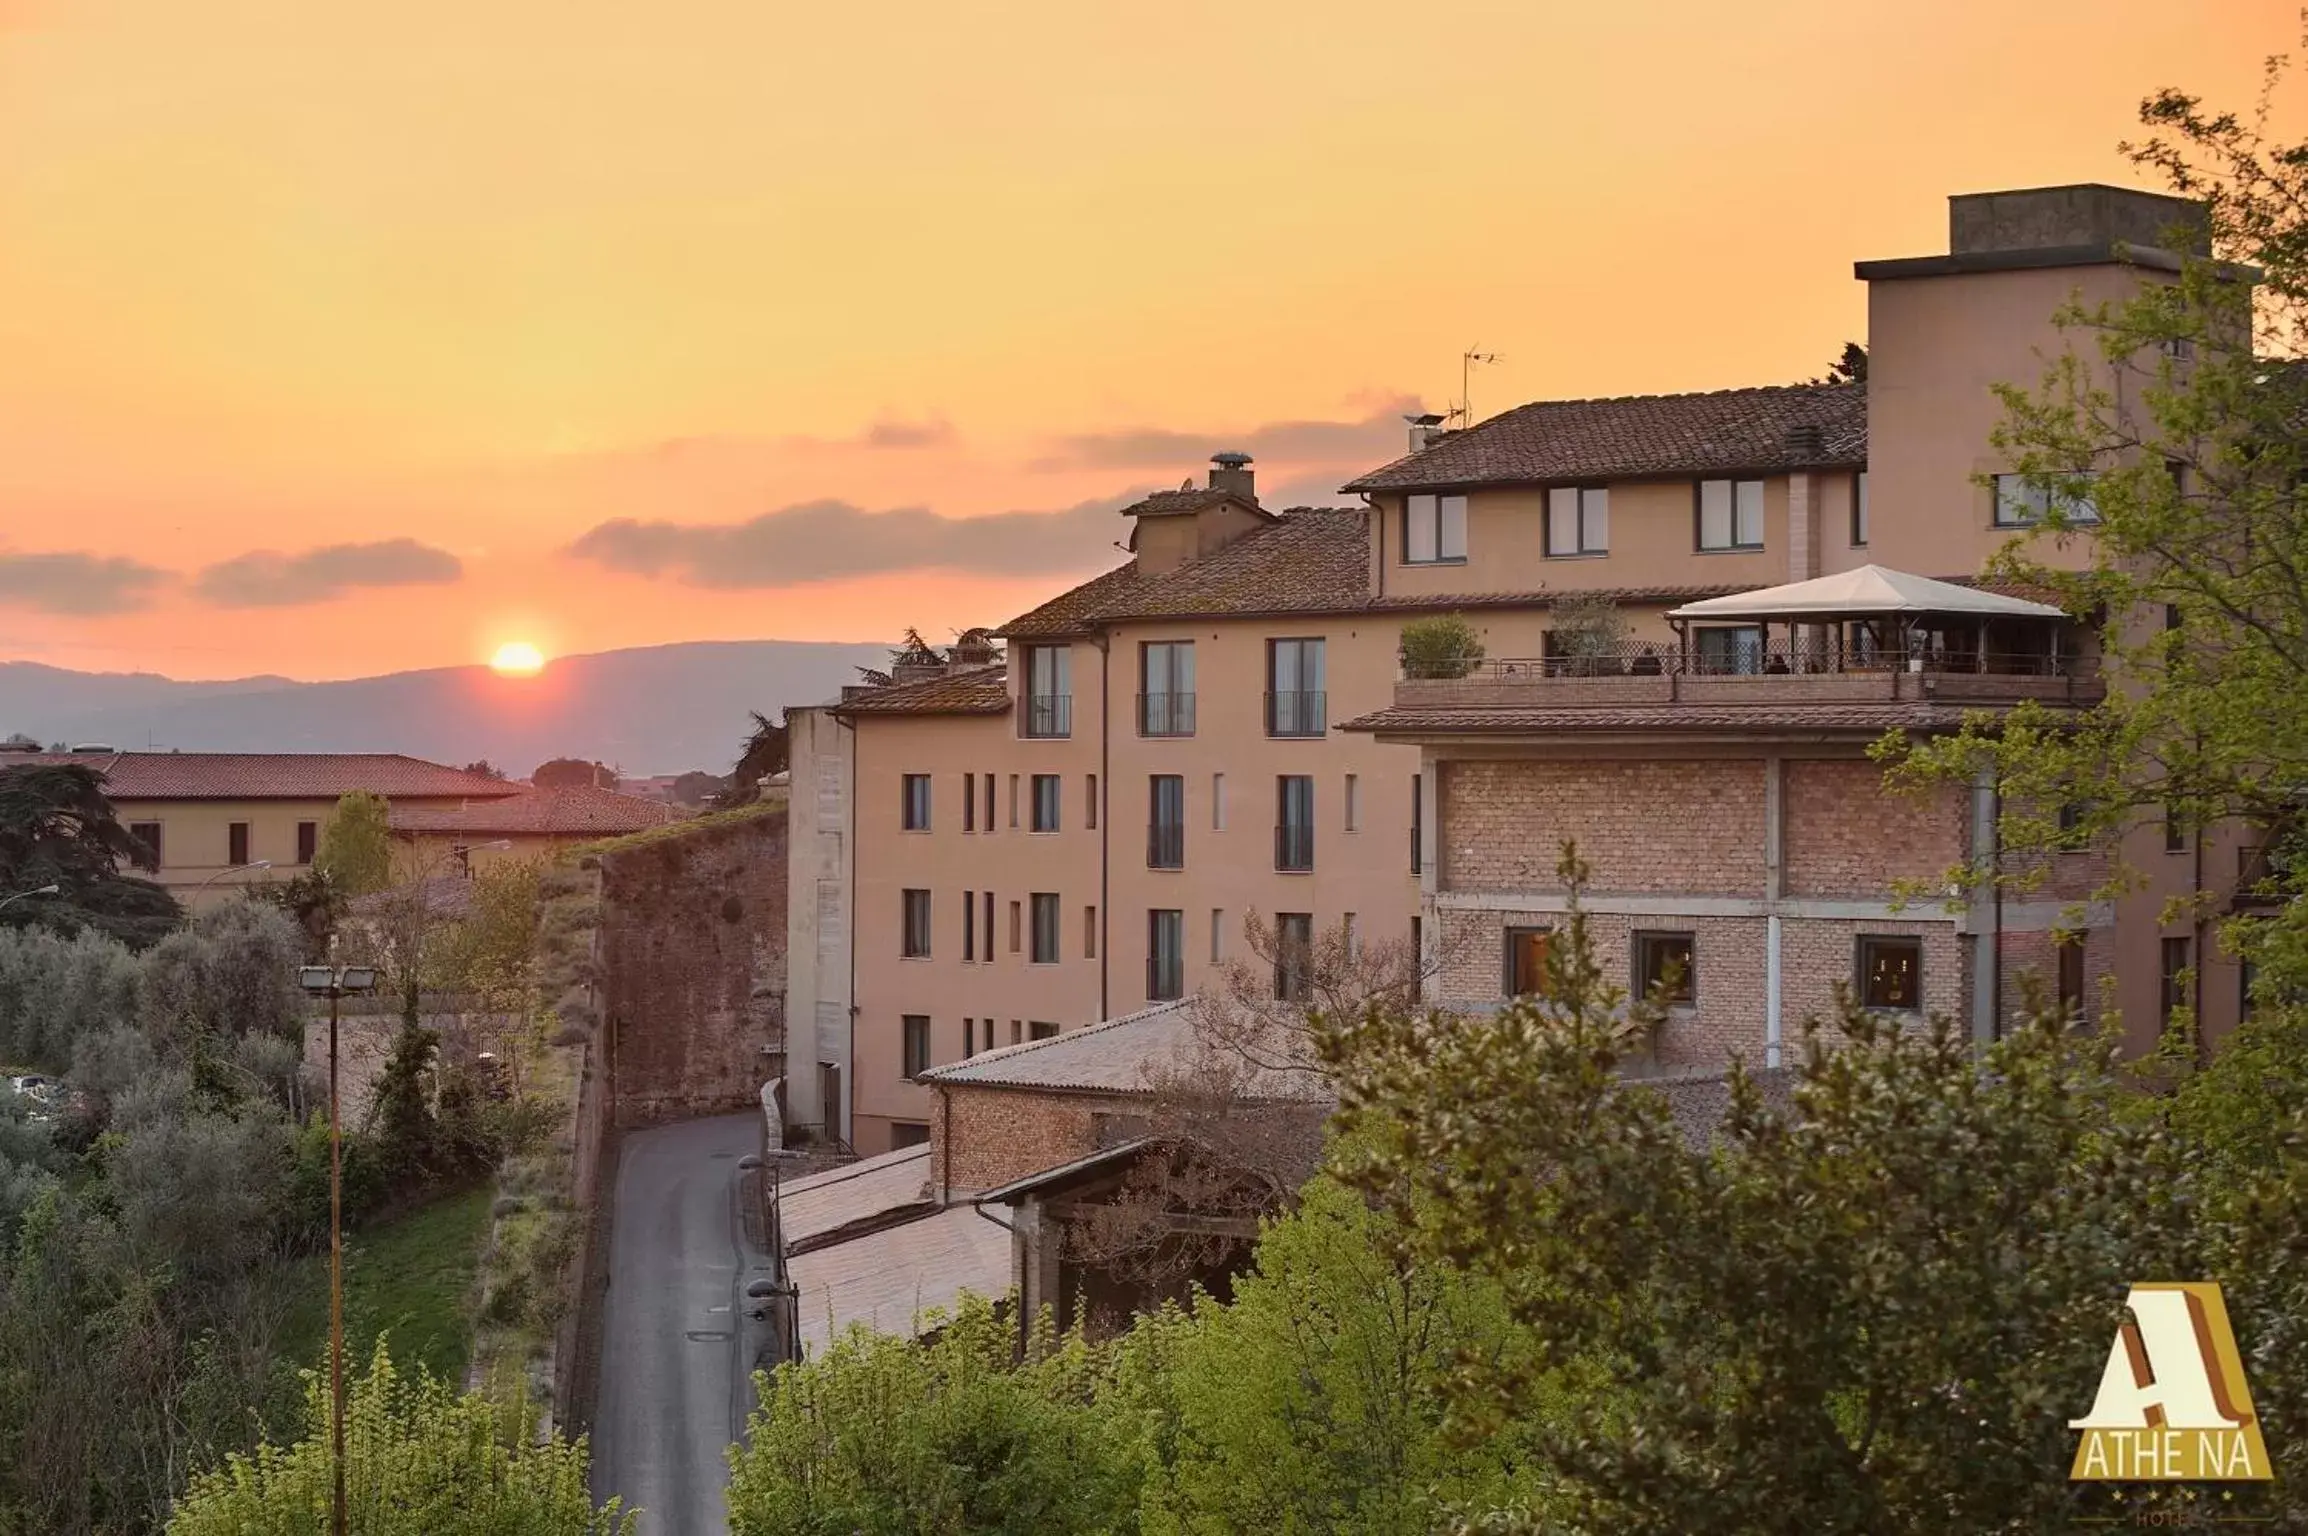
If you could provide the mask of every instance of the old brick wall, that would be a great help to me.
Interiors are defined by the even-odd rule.
[[[784,1071],[786,974],[787,822],[778,810],[643,839],[601,855],[602,893],[600,988],[612,1054],[617,1124],[622,1127],[755,1107],[762,1082]]]
[[[1023,1176],[1075,1160],[1097,1149],[1101,1116],[1143,1116],[1147,1105],[1139,1098],[981,1085],[940,1085],[940,1103],[932,1122],[933,1176],[961,1194],[995,1188]]]
[[[1968,837],[1967,796],[1953,787],[1919,795],[1894,794],[1884,788],[1882,766],[1867,760],[1790,760],[1783,767],[1784,889],[1788,896],[1885,899],[1899,881],[1937,882],[1965,857]]]
[[[1552,890],[1559,886],[1556,870],[1562,844],[1572,839],[1591,868],[1590,888],[1597,891],[1702,893],[1759,897],[1763,894],[1764,764],[1759,760],[1661,761],[1472,761],[1445,762],[1439,787],[1442,828],[1441,882],[1446,889],[1465,891]]]

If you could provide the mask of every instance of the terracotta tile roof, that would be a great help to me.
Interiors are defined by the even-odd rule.
[[[1104,605],[1097,616],[1103,620],[1211,614],[1253,615],[1354,610],[1367,603],[1369,554],[1366,514],[1362,509],[1293,509],[1273,524],[1247,533],[1179,569],[1139,582]]]
[[[1086,633],[1100,611],[1136,588],[1142,581],[1134,559],[1061,593],[994,632],[1002,638],[1030,638]]]
[[[1941,705],[1887,702],[1879,704],[1741,704],[1726,706],[1671,704],[1600,706],[1413,708],[1384,708],[1340,725],[1335,729],[1382,733],[1454,734],[1524,734],[1543,732],[1651,733],[1783,730],[1875,733],[1894,728],[1955,729],[1961,725],[1965,711]]]
[[[463,807],[398,806],[389,815],[393,831],[413,834],[460,833],[486,837],[510,834],[598,836],[637,832],[682,819],[680,809],[664,802],[591,787],[540,789],[524,787],[521,793]]]
[[[1253,499],[1227,489],[1189,485],[1179,489],[1152,493],[1138,501],[1120,509],[1121,515],[1136,517],[1185,515],[1230,502],[1266,516]]]
[[[940,676],[915,682],[862,688],[826,708],[834,715],[890,714],[959,715],[986,715],[1006,713],[1012,706],[1004,666],[996,665],[953,669]]]
[[[1537,402],[1518,407],[1432,444],[1346,484],[1345,491],[1440,488],[1743,470],[1759,471],[1817,467],[1858,467],[1866,461],[1866,399],[1863,385],[1785,385],[1685,394]]]
[[[115,800],[188,799],[333,799],[352,791],[369,791],[391,797],[458,799],[511,796],[525,792],[525,786],[398,754],[128,752],[99,754],[11,754],[0,758],[0,769],[28,764],[83,764],[106,774],[108,795]]]
[[[999,1300],[1010,1288],[1013,1260],[1011,1234],[967,1204],[958,1204],[929,1216],[803,1253],[789,1260],[789,1272],[798,1290],[798,1330],[806,1354],[822,1353],[832,1338],[858,1322],[880,1333],[911,1337],[919,1334],[931,1309],[951,1309],[964,1291]]]
[[[1181,1001],[1153,1005],[1143,1010],[1036,1041],[1001,1048],[924,1074],[922,1080],[940,1085],[1009,1087],[1108,1094],[1152,1094],[1163,1078],[1193,1067],[1203,1047],[1195,1028],[1192,1003]],[[1248,1097],[1307,1100],[1325,1098],[1327,1089],[1317,1074],[1256,1068],[1230,1061],[1228,1070],[1247,1074],[1237,1086]]]
[[[1598,598],[1622,605],[1674,604],[1757,590],[1761,583],[1691,585],[1660,585],[1597,589],[1532,590],[1515,592],[1454,594],[1406,597],[1394,595],[1370,599],[1361,606],[1370,611],[1458,611],[1487,608],[1547,608],[1567,599]]]
[[[848,1228],[894,1217],[930,1200],[930,1147],[925,1143],[782,1183],[778,1191],[780,1229],[788,1252],[819,1245]]]

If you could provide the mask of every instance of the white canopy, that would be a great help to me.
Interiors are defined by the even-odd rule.
[[[2057,619],[2065,616],[2057,607],[1913,575],[1871,564],[1849,571],[1790,584],[1688,604],[1670,611],[1668,618],[1715,621],[1863,617],[1894,614],[1924,614],[1987,618]]]

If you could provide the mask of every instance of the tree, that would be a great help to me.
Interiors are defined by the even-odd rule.
[[[59,885],[56,896],[16,901],[0,912],[0,926],[46,926],[65,932],[92,930],[140,945],[151,943],[182,919],[174,898],[156,884],[122,873],[123,867],[157,870],[157,856],[118,821],[115,808],[104,792],[105,775],[83,764],[35,764],[0,767],[0,896]]]
[[[367,791],[354,791],[341,796],[321,835],[314,859],[314,871],[327,879],[334,890],[349,900],[384,889],[392,883],[392,846],[388,803],[383,796]]]
[[[524,1401],[508,1409],[480,1393],[463,1394],[431,1376],[407,1377],[395,1370],[381,1342],[367,1370],[348,1382],[346,1471],[350,1530],[358,1536],[633,1536],[638,1518],[615,1501],[595,1507],[587,1491],[587,1449],[553,1434],[538,1438],[536,1413]],[[304,1436],[287,1446],[267,1444],[195,1479],[167,1525],[168,1536],[305,1536],[327,1520],[332,1474],[327,1383],[315,1373],[308,1377]]]
[[[1485,649],[1473,625],[1458,614],[1427,616],[1406,622],[1401,631],[1400,654],[1406,676],[1416,679],[1455,679],[1467,677],[1484,659]]]
[[[502,771],[494,766],[484,758],[464,765],[462,771],[482,777],[495,780],[504,780],[508,776]]]
[[[2212,113],[2196,97],[2166,89],[2141,104],[2147,140],[2123,146],[2134,161],[2204,207],[2204,222],[2166,237],[2182,254],[2174,276],[2148,268],[2134,297],[2064,307],[2056,317],[2072,340],[2034,387],[2004,387],[1996,447],[2029,480],[2044,515],[1996,557],[1990,575],[2050,590],[2071,614],[2106,617],[2100,628],[2107,701],[2077,714],[2026,706],[1937,742],[1879,749],[1913,783],[1994,774],[2006,806],[1999,831],[2006,869],[1961,871],[1968,879],[2029,883],[2060,848],[2109,844],[2140,821],[2166,818],[2197,829],[2238,818],[2281,855],[2308,823],[2308,491],[2308,370],[2297,361],[2308,342],[2308,142],[2271,139],[2267,122],[2285,62],[2271,59],[2258,114]],[[2224,922],[2224,942],[2258,964],[2263,997],[2295,996],[2308,982],[2308,860],[2277,857],[2260,873],[2270,909]],[[2090,559],[2082,571],[2061,570],[2051,553],[2089,531]],[[2116,862],[2107,894],[2131,885],[2138,873]],[[2261,270],[2255,289],[2237,263]]]
[[[1838,358],[1824,376],[1816,377],[1806,382],[1814,386],[1842,384],[1866,384],[1868,375],[1868,354],[1864,345],[1855,341],[1846,341]]]
[[[1553,601],[1550,614],[1553,655],[1562,658],[1565,670],[1573,675],[1620,672],[1625,668],[1621,657],[1631,632],[1627,619],[1607,594],[1570,594]]]
[[[317,962],[328,958],[331,942],[350,905],[347,897],[326,871],[315,868],[283,880],[266,880],[246,888],[251,899],[272,905],[288,915],[305,935],[307,959]]]
[[[679,775],[672,786],[672,794],[675,801],[683,806],[702,807],[720,799],[728,792],[729,782],[727,778],[699,771],[690,771]]]
[[[616,791],[621,781],[616,770],[600,763],[565,757],[550,760],[540,765],[531,776],[530,782],[538,789],[595,788]]]
[[[735,806],[755,803],[760,797],[765,781],[774,774],[787,771],[790,765],[790,739],[787,724],[774,722],[758,711],[750,712],[753,729],[742,745],[739,758],[732,771],[725,804]]]
[[[237,900],[212,907],[155,946],[144,958],[140,999],[149,1035],[156,1040],[188,1043],[202,1035],[226,1040],[254,1034],[302,1043],[309,1006],[295,975],[305,953],[305,936],[286,915],[268,904]]]

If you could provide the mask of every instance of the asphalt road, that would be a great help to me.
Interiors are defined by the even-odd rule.
[[[740,1434],[750,1402],[750,1353],[757,1343],[743,1316],[741,1289],[758,1261],[747,1250],[738,1204],[737,1159],[758,1149],[758,1116],[741,1114],[679,1123],[629,1135],[623,1140],[616,1172],[609,1283],[603,1319],[601,1372],[592,1439],[592,1482],[597,1500],[620,1495],[628,1508],[641,1508],[643,1536],[718,1536],[726,1531],[726,1449]]]

